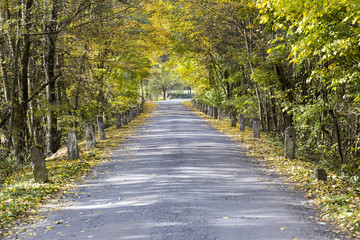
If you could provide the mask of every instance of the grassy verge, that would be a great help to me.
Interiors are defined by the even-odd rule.
[[[0,188],[0,237],[11,235],[13,226],[21,222],[26,224],[33,222],[37,218],[36,214],[41,204],[54,197],[58,193],[62,192],[65,193],[76,186],[76,183],[84,176],[95,166],[103,162],[108,160],[109,155],[115,147],[118,147],[123,141],[134,133],[138,127],[145,123],[146,119],[150,116],[156,105],[150,102],[146,105],[144,113],[140,115],[129,124],[118,130],[115,126],[106,129],[106,140],[97,142],[97,148],[89,151],[85,151],[85,142],[80,143],[79,146],[82,152],[80,159],[70,161],[65,157],[61,157],[47,160],[46,164],[49,172],[50,183],[42,184],[38,184],[34,183],[32,173],[31,166],[25,166],[20,170],[7,179],[5,183]]]
[[[283,148],[271,141],[271,136],[266,134],[262,133],[261,139],[252,139],[252,129],[246,129],[245,133],[241,133],[238,128],[231,127],[229,120],[217,120],[194,109],[190,102],[183,102],[187,107],[205,120],[221,132],[229,136],[247,150],[248,155],[254,157],[259,161],[267,166],[269,170],[284,177],[285,181],[306,192],[306,197],[319,207],[321,214],[319,220],[323,225],[326,222],[334,223],[338,226],[338,230],[334,230],[335,233],[346,232],[350,233],[351,237],[355,239],[360,239],[360,186],[351,184],[340,176],[328,170],[328,180],[327,182],[313,180],[313,170],[318,166],[312,162],[305,159],[299,158],[292,160],[283,158],[284,152]]]

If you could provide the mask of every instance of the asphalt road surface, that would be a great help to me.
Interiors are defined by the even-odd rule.
[[[76,193],[59,200],[57,204],[58,209],[45,214],[48,218],[32,226],[27,226],[29,230],[19,235],[19,239],[56,239],[67,240],[98,239],[111,240],[115,239],[134,240],[147,239],[158,240],[296,240],[335,239],[330,228],[316,222],[316,214],[306,206],[306,201],[300,194],[288,189],[275,177],[266,175],[235,143],[189,111],[178,101],[164,101],[159,103],[156,114],[139,130],[137,135],[128,140],[124,148],[114,152],[111,161],[95,168],[87,181],[77,189]]]

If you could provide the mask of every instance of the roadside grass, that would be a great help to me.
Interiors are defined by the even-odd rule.
[[[246,128],[244,133],[240,132],[238,128],[231,127],[229,120],[217,120],[193,108],[191,102],[184,102],[183,104],[221,132],[227,135],[240,144],[243,148],[247,149],[247,155],[254,157],[257,161],[266,166],[267,171],[282,176],[286,184],[288,184],[292,187],[305,191],[306,197],[317,206],[321,213],[318,219],[320,224],[333,223],[338,227],[334,232],[338,234],[345,233],[350,234],[352,239],[360,239],[360,186],[352,184],[337,174],[327,169],[328,181],[318,181],[313,178],[313,170],[319,166],[306,159],[298,158],[292,160],[284,158],[284,150],[278,143],[274,142],[270,135],[262,132],[260,140],[252,138],[252,129]]]
[[[40,184],[34,183],[31,166],[31,164],[23,167],[6,180],[4,184],[0,187],[0,236],[9,236],[14,232],[13,227],[17,224],[28,224],[34,222],[39,216],[36,215],[41,205],[51,199],[55,198],[58,193],[65,193],[75,188],[77,183],[94,167],[99,164],[109,160],[110,153],[117,147],[119,147],[123,141],[132,135],[151,115],[156,106],[154,102],[148,102],[143,113],[128,124],[119,129],[113,126],[105,130],[107,139],[102,141],[97,141],[97,147],[89,151],[85,151],[85,141],[81,142],[79,146],[81,154],[79,160],[68,160],[66,156],[46,160],[50,183]]]

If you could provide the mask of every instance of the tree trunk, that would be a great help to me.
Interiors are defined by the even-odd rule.
[[[27,126],[27,122],[28,100],[29,96],[28,91],[28,71],[30,55],[30,51],[31,43],[29,34],[31,26],[30,11],[34,0],[23,0],[23,4],[25,8],[23,16],[23,23],[25,27],[25,34],[23,38],[23,47],[21,63],[21,67],[20,86],[21,90],[20,105],[20,120],[19,118],[21,129],[21,138],[26,140],[28,137],[27,130],[28,132]],[[27,142],[29,141],[25,141],[25,143]]]
[[[285,71],[283,66],[278,64],[275,64],[275,70],[279,80],[280,84],[280,86],[284,94],[286,100],[292,103],[295,101],[293,93],[294,89],[293,90],[293,85],[286,77]],[[283,130],[284,130],[288,127],[293,125],[293,113],[290,111],[285,111],[284,114],[284,119],[285,125]]]
[[[333,110],[329,110],[331,116],[332,116],[335,128],[334,130],[335,130],[337,142],[338,148],[338,152],[341,163],[342,165],[344,162],[344,157],[342,149],[341,137],[340,128],[337,117],[336,116]]]
[[[23,139],[21,135],[21,129],[19,119],[20,119],[19,90],[19,69],[20,47],[21,42],[19,32],[20,26],[19,22],[18,28],[18,32],[16,38],[12,44],[13,46],[14,59],[13,70],[13,75],[11,91],[11,112],[9,126],[11,133],[11,138],[12,144],[14,151],[15,156],[21,161],[23,161],[22,151],[24,144]],[[21,15],[19,12],[19,16]]]
[[[166,100],[166,89],[163,89],[163,100]]]
[[[0,52],[0,65],[2,73],[2,79],[4,91],[4,97],[6,102],[10,102],[11,94],[11,88],[9,83],[8,70],[5,58],[1,50]]]
[[[49,105],[47,115],[47,122],[48,126],[47,133],[47,154],[49,155],[55,153],[59,149],[59,145],[57,125],[57,111],[55,110],[56,100],[56,81],[50,81],[55,78],[55,67],[56,45],[57,35],[56,31],[57,23],[57,4],[58,0],[53,0],[51,6],[51,10],[49,22],[46,28],[49,33],[46,40],[45,68],[46,67],[45,71],[46,81],[51,83],[47,87],[47,100]]]
[[[276,110],[276,105],[273,97],[274,95],[274,91],[271,87],[270,92],[270,101],[271,115],[274,126],[274,131],[277,131],[278,129],[278,124]]]

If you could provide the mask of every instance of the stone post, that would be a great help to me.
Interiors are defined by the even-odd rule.
[[[132,121],[135,117],[135,109],[132,107],[130,110],[130,120]]]
[[[245,122],[244,116],[245,115],[241,114],[239,116],[239,130],[240,132],[244,132],[245,130],[245,125],[244,121]]]
[[[218,120],[221,120],[222,118],[223,111],[220,107],[218,110]]]
[[[126,114],[127,122],[130,123],[131,121],[131,117],[130,110],[126,110]]]
[[[259,118],[255,118],[253,122],[253,138],[260,138],[260,120]]]
[[[231,125],[232,127],[236,127],[236,113],[235,112],[231,112],[230,114],[231,120]]]
[[[86,148],[87,150],[91,149],[96,148],[95,130],[95,128],[93,124],[91,123],[90,123],[86,124],[85,134],[86,136]]]
[[[313,175],[314,179],[318,180],[327,181],[327,175],[326,171],[322,168],[316,168],[314,169],[314,173]]]
[[[216,119],[218,118],[218,108],[215,108],[214,106],[213,113],[213,118]]]
[[[117,129],[120,129],[122,126],[122,120],[121,115],[122,114],[118,113],[116,115],[116,125]]]
[[[77,139],[75,132],[71,131],[73,132],[69,132],[67,136],[67,145],[68,159],[71,160],[75,160],[79,158],[79,151]]]
[[[290,126],[286,128],[285,133],[285,158],[294,159],[295,157],[295,151],[296,135],[296,131],[294,127]]]
[[[133,106],[130,110],[130,116],[131,122],[135,117],[135,112]]]
[[[106,139],[105,134],[105,125],[103,119],[104,118],[100,115],[98,115],[97,118],[98,128],[99,138],[100,140],[104,140]]]
[[[127,109],[128,117],[128,122],[130,123],[132,121],[133,117],[132,109],[131,107],[128,111]]]
[[[127,125],[128,124],[125,112],[122,112],[121,116],[122,114],[122,123],[123,125]]]
[[[46,163],[43,148],[40,146],[34,146],[30,148],[30,153],[32,165],[33,174],[35,182],[38,183],[43,183],[48,182],[48,172],[46,168]]]
[[[130,120],[131,122],[134,118],[134,112],[133,108],[130,108],[129,111]]]
[[[135,118],[136,117],[140,114],[139,113],[138,107],[134,107]]]

